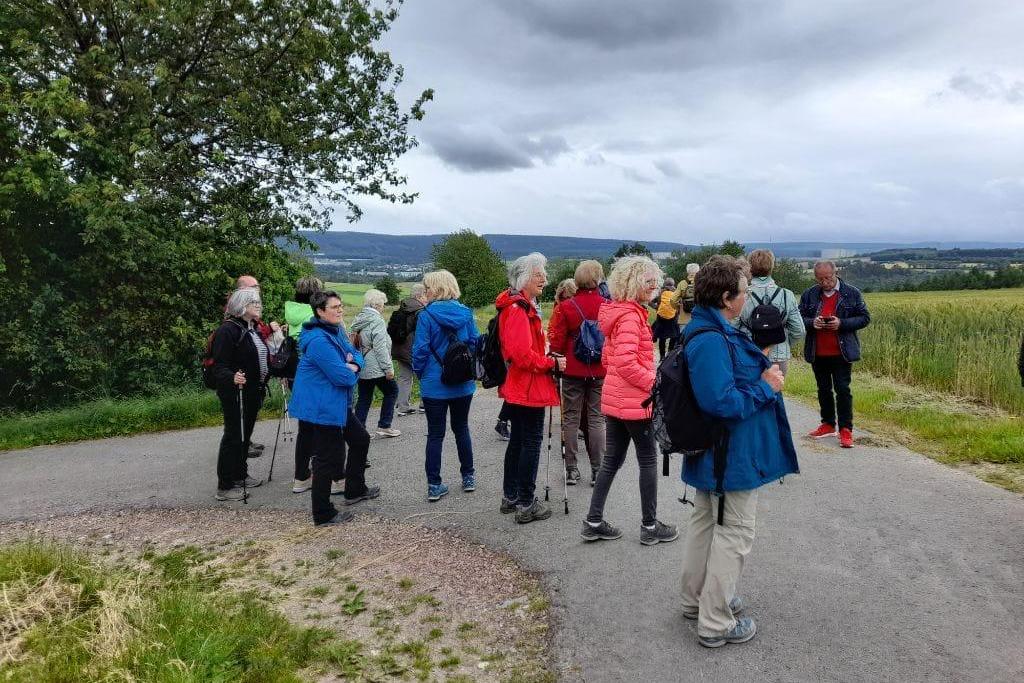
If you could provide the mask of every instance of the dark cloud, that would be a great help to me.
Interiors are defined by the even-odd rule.
[[[682,169],[673,161],[669,159],[659,159],[654,162],[654,166],[663,174],[667,177],[672,178],[680,177],[682,174]]]
[[[564,137],[553,135],[542,135],[538,137],[508,136],[501,132],[470,128],[455,128],[448,130],[442,128],[428,135],[427,144],[445,164],[464,172],[499,172],[532,167],[537,162],[549,163],[561,154],[571,150]]]
[[[1024,104],[1024,82],[1018,81],[1008,84],[998,74],[992,73],[973,75],[966,73],[960,73],[949,79],[948,88],[972,100],[996,100],[1016,105]]]
[[[655,181],[651,178],[631,167],[623,167],[622,170],[623,175],[628,179],[641,184],[648,185],[653,185]]]

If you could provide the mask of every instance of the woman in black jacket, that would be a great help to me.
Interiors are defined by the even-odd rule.
[[[217,467],[218,485],[216,500],[245,500],[245,489],[259,486],[263,482],[248,476],[246,456],[255,422],[265,396],[266,384],[269,375],[268,350],[254,322],[260,318],[262,307],[259,289],[244,288],[235,291],[228,300],[225,312],[225,320],[215,333],[212,345],[213,373],[224,418],[224,432],[220,445]],[[244,431],[241,423],[244,414]]]

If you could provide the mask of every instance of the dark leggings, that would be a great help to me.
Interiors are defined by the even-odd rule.
[[[639,483],[643,525],[650,526],[655,523],[657,507],[657,458],[651,420],[624,420],[606,415],[606,451],[599,470],[586,521],[596,523],[602,520],[605,503],[614,477],[624,462],[630,441],[634,443],[637,453],[639,468]]]
[[[218,390],[218,397],[220,401],[224,420],[224,431],[220,444],[217,465],[218,488],[224,490],[232,488],[239,481],[247,477],[247,456],[252,433],[264,398],[264,392],[261,387],[254,390],[242,390],[245,423],[243,435],[239,409],[239,391],[235,389]]]
[[[345,498],[350,499],[363,495],[367,489],[364,476],[365,464],[370,441],[370,437],[363,425],[350,409],[345,427],[322,425],[300,421],[300,432],[305,432],[310,445],[311,455],[312,483],[311,502],[314,524],[332,519],[337,511],[330,499],[331,482],[345,476]],[[346,463],[346,445],[349,449]]]
[[[533,504],[543,432],[545,409],[541,407],[531,407],[508,404],[511,425],[509,441],[505,452],[504,465],[503,496],[508,500],[515,501],[521,507],[527,507]]]

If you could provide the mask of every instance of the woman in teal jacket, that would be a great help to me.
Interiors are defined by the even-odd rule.
[[[312,294],[310,303],[315,317],[304,323],[300,341],[301,354],[289,409],[291,415],[299,420],[300,436],[308,442],[312,464],[312,487],[311,502],[314,524],[320,525],[344,522],[354,517],[350,512],[340,513],[330,501],[331,482],[345,474],[345,504],[349,505],[379,496],[379,486],[366,486],[364,472],[370,438],[362,424],[354,415],[350,402],[351,389],[356,383],[359,371],[365,361],[360,353],[352,347],[341,327],[344,306],[339,296],[332,290]],[[349,452],[346,467],[346,444]]]
[[[682,336],[694,396],[701,411],[723,425],[727,432],[725,468],[721,485],[715,477],[713,448],[698,456],[686,456],[682,476],[685,483],[697,488],[687,534],[682,577],[682,605],[684,616],[698,620],[697,630],[700,644],[710,647],[749,641],[757,631],[752,619],[734,617],[744,606],[735,592],[745,556],[750,552],[755,532],[757,488],[799,470],[781,392],[785,376],[752,341],[730,324],[741,313],[747,298],[748,274],[745,260],[716,255],[700,270],[695,279],[696,306]]]
[[[412,351],[412,366],[420,381],[420,389],[428,425],[425,459],[425,467],[428,485],[428,501],[435,502],[448,493],[448,487],[441,479],[442,450],[446,427],[446,414],[450,411],[451,427],[455,437],[460,466],[463,492],[475,491],[475,473],[468,417],[476,382],[471,380],[460,384],[448,385],[441,382],[441,360],[448,349],[451,334],[465,343],[471,351],[475,351],[479,338],[473,311],[457,300],[461,294],[456,278],[447,269],[426,273],[423,282],[428,305],[419,311]]]

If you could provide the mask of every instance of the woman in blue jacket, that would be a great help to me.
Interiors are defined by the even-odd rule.
[[[446,413],[450,410],[450,421],[459,457],[463,492],[475,491],[475,475],[471,438],[468,423],[468,414],[477,383],[471,380],[457,385],[444,384],[441,380],[441,363],[453,335],[466,344],[472,352],[476,350],[479,336],[472,310],[458,301],[461,294],[456,278],[447,270],[439,270],[425,274],[423,282],[428,303],[418,316],[412,352],[412,366],[420,381],[420,389],[428,425],[425,465],[428,486],[428,501],[435,502],[448,493],[448,487],[441,479],[442,450],[446,427]]]
[[[682,605],[684,617],[696,619],[699,642],[708,648],[747,641],[754,637],[756,629],[753,619],[734,617],[744,607],[735,588],[755,534],[757,488],[799,470],[782,396],[783,374],[750,339],[734,328],[730,322],[741,314],[747,297],[748,272],[745,260],[715,255],[701,269],[695,279],[695,308],[683,336],[690,379],[699,409],[726,429],[724,476],[716,477],[713,448],[698,456],[685,458],[682,479],[697,490],[687,532],[682,578]]]
[[[331,482],[346,474],[344,504],[349,505],[379,496],[380,487],[365,485],[364,472],[370,438],[362,424],[354,415],[350,400],[352,387],[357,383],[359,371],[364,362],[362,355],[352,347],[341,327],[344,306],[336,292],[329,290],[312,294],[309,301],[315,317],[304,323],[299,345],[301,352],[289,408],[290,414],[299,420],[300,435],[306,442],[311,454],[312,486],[311,500],[313,521],[316,526],[340,523],[352,519],[352,512],[339,512],[330,501]],[[348,462],[346,468],[346,444],[348,448]]]

